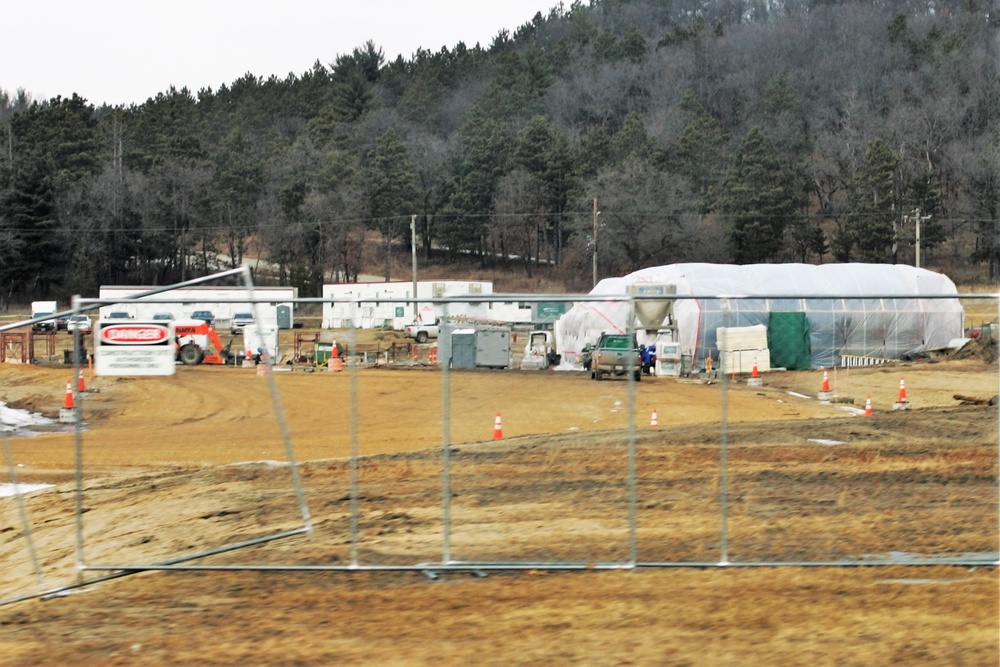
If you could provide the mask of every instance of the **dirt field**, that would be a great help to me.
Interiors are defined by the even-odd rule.
[[[964,404],[953,397],[989,398],[999,391],[996,359],[970,358],[840,371],[829,376],[837,397],[854,403],[819,403],[820,373],[767,373],[764,386],[650,377],[635,386],[636,448],[628,449],[629,384],[621,381],[593,382],[584,373],[487,371],[449,373],[448,517],[442,517],[443,373],[420,367],[337,373],[293,371],[274,374],[281,409],[277,414],[267,378],[239,368],[181,368],[173,378],[96,379],[81,402],[84,479],[84,562],[95,567],[160,562],[300,528],[304,524],[281,437],[286,424],[309,510],[310,532],[190,561],[191,565],[411,565],[445,560],[524,563],[520,570],[441,571],[436,578],[413,572],[179,571],[136,574],[72,589],[66,595],[0,605],[0,665],[285,664],[892,664],[997,665],[1000,657],[997,568],[963,566],[717,567],[723,547],[733,563],[881,561],[908,557],[996,556],[998,549],[998,408]],[[54,482],[57,487],[25,497],[46,590],[75,582],[75,431],[57,426],[52,433],[7,440],[20,482]],[[7,364],[0,369],[0,401],[55,416],[64,398],[67,369]],[[16,502],[0,498],[0,599],[40,590],[31,569]],[[639,562],[701,565],[553,573],[538,562],[629,563],[634,554]],[[726,543],[720,541],[720,440],[728,456]],[[903,377],[913,410],[892,412]],[[636,470],[635,508],[629,505],[629,466]],[[492,440],[496,415],[502,415],[503,440]],[[875,415],[857,415],[870,395]],[[630,511],[638,528],[634,545],[628,530]]]

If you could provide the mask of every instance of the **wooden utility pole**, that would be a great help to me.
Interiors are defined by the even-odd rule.
[[[417,216],[411,214],[411,236],[412,262],[413,304],[413,321],[416,322],[418,318],[418,304],[416,300],[417,296],[418,278],[417,266],[416,223]]]
[[[916,208],[912,214],[912,218],[908,215],[904,215],[903,222],[908,222],[912,219],[915,224],[915,268],[921,268],[921,223],[927,221],[931,218],[930,214],[922,216],[920,208]]]
[[[914,216],[915,224],[915,268],[921,268],[921,222],[929,220],[932,215],[921,216],[920,208],[916,208]]]
[[[598,202],[597,198],[593,198],[593,225],[592,248],[593,252],[592,256],[593,270],[593,287],[596,287],[598,280],[598,217],[600,212],[598,210]]]

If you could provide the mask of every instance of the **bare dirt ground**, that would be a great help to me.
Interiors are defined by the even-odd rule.
[[[336,373],[293,371],[274,374],[281,405],[277,414],[268,379],[247,368],[182,368],[171,378],[95,379],[81,402],[85,563],[93,567],[162,562],[299,528],[304,524],[281,436],[284,423],[298,462],[312,531],[188,562],[203,565],[409,565],[454,560],[525,563],[517,571],[441,572],[435,579],[416,572],[171,571],[120,576],[47,599],[34,598],[0,606],[0,665],[215,664],[890,664],[997,665],[1000,658],[1000,611],[997,568],[963,566],[717,567],[723,547],[731,563],[809,562],[996,554],[998,547],[998,409],[984,404],[963,405],[954,395],[987,399],[999,391],[996,361],[980,356],[831,372],[830,379],[840,403],[819,403],[820,372],[766,374],[765,386],[650,377],[634,386],[635,451],[629,449],[629,383],[592,381],[584,373],[491,371],[448,373],[419,367]],[[18,507],[12,498],[0,500],[0,599],[75,582],[75,429],[57,426],[51,433],[7,440],[20,482],[57,485],[24,498],[44,579],[39,586],[30,567]],[[0,366],[0,401],[54,416],[65,398],[66,367]],[[555,573],[532,563],[628,563],[634,554],[639,562],[699,565]],[[721,441],[728,459],[726,542],[720,538]],[[442,494],[445,423],[449,425],[447,518]],[[913,410],[892,412],[902,377]],[[629,506],[628,469],[636,470],[635,508]],[[502,415],[503,440],[492,440],[496,415]],[[875,415],[857,415],[870,395]],[[630,542],[629,513],[633,511],[638,540]],[[87,570],[81,576],[98,577],[115,571]]]

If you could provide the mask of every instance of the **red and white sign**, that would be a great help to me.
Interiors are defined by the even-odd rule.
[[[173,324],[166,325],[161,322],[143,322],[131,321],[127,323],[99,321],[96,326],[94,340],[94,368],[96,374],[104,376],[137,376],[172,375],[175,371],[175,351]]]
[[[154,345],[167,343],[171,337],[169,327],[161,325],[151,324],[112,324],[100,328],[99,337],[102,343],[117,345]]]

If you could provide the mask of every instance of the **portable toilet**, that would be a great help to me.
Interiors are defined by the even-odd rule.
[[[452,332],[450,338],[450,362],[452,368],[469,369],[476,367],[476,359],[477,347],[476,342],[477,334],[475,329],[457,329]]]
[[[278,328],[283,329],[293,329],[292,316],[292,311],[289,305],[282,304],[277,306],[276,311]]]

